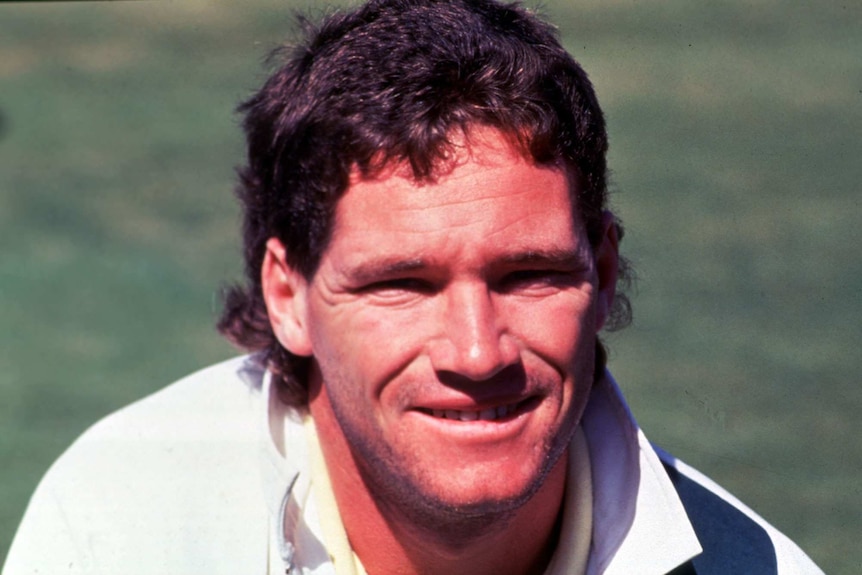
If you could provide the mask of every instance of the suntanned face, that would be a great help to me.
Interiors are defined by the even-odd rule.
[[[455,168],[432,183],[418,184],[402,169],[389,170],[376,179],[354,181],[337,205],[333,235],[311,282],[296,279],[294,306],[299,335],[280,338],[293,352],[313,354],[310,409],[322,439],[347,445],[364,484],[383,505],[394,505],[417,517],[437,513],[479,516],[518,508],[533,495],[564,453],[586,403],[593,378],[596,336],[613,296],[613,285],[603,285],[583,224],[572,214],[569,181],[562,170],[538,166],[518,154],[500,134],[489,130],[478,133],[462,151]]]

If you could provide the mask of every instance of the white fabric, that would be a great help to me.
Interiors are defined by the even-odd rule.
[[[314,497],[309,497],[308,453],[300,417],[278,401],[266,374],[241,357],[203,370],[114,414],[93,426],[58,459],[37,488],[7,557],[2,575],[45,574],[161,575],[166,574],[284,574],[286,563],[305,575],[335,575],[321,537]],[[593,391],[583,421],[593,473],[593,538],[587,574],[663,574],[697,554],[701,549],[658,454],[637,427],[614,381],[608,375]],[[780,575],[821,573],[794,544],[705,477],[679,463],[676,467],[763,525],[775,544]]]

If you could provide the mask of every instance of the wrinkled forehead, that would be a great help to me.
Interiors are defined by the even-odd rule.
[[[584,224],[572,214],[569,182],[564,171],[552,166],[544,166],[524,157],[497,134],[490,133],[464,147],[449,171],[441,173],[432,181],[416,181],[410,170],[396,164],[371,178],[356,179],[339,201],[331,237],[320,266],[327,278],[342,278],[348,285],[364,285],[372,280],[409,270],[421,270],[439,276],[496,273],[520,262],[540,260],[547,262],[589,261],[591,252]]]
[[[440,150],[439,159],[432,166],[432,170],[427,173],[419,173],[410,158],[390,157],[382,152],[367,166],[354,165],[349,175],[347,188],[344,193],[362,183],[378,182],[386,180],[399,180],[420,187],[431,187],[455,176],[467,164],[473,164],[481,168],[486,168],[490,174],[497,165],[500,156],[508,156],[512,162],[519,160],[533,166],[558,171],[567,178],[572,214],[579,217],[577,198],[581,184],[577,168],[558,158],[550,162],[538,162],[530,151],[530,139],[528,135],[515,134],[491,127],[479,125],[451,132],[445,140],[445,149]]]

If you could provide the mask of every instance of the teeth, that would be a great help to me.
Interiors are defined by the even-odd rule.
[[[434,417],[467,422],[479,420],[486,421],[492,421],[505,417],[515,410],[514,406],[505,405],[494,408],[490,408],[479,411],[467,411],[434,409],[430,411]]]

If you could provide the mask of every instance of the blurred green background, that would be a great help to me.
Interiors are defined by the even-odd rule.
[[[633,327],[609,337],[612,368],[651,439],[706,472],[795,539],[830,574],[862,573],[862,420],[862,391],[856,380],[862,368],[862,243],[859,188],[862,177],[862,11],[860,2],[679,0],[663,2],[554,0],[542,8],[560,27],[567,46],[591,74],[609,120],[615,206],[628,227],[624,249],[639,271]],[[241,159],[242,141],[233,107],[265,78],[261,59],[292,30],[292,9],[321,10],[312,2],[205,3],[187,1],[0,3],[0,561],[5,554],[30,493],[52,460],[88,425],[112,410],[234,352],[213,333],[221,284],[239,277],[238,212],[232,196],[233,168]]]

